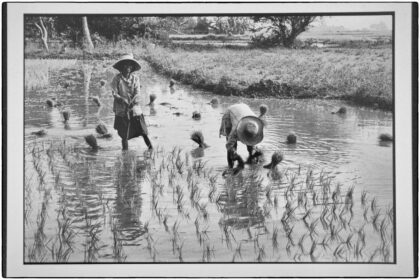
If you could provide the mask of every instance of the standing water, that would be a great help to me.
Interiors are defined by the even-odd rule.
[[[392,145],[378,141],[380,133],[392,133],[392,113],[346,105],[347,113],[342,115],[330,113],[345,104],[336,101],[308,100],[249,99],[217,96],[220,104],[211,106],[210,101],[214,95],[182,85],[169,86],[169,80],[156,74],[143,62],[140,74],[143,112],[149,127],[149,136],[155,148],[149,153],[141,137],[129,141],[129,151],[121,152],[121,141],[113,127],[112,99],[109,84],[115,73],[111,61],[89,61],[25,60],[25,262],[307,262],[394,262],[393,160]],[[225,108],[237,102],[247,103],[257,114],[260,104],[268,105],[263,142],[257,146],[264,152],[264,162],[249,166],[237,176],[223,173],[227,168],[225,138],[219,138],[220,121]],[[281,150],[285,159],[273,170],[262,169],[273,153]],[[202,149],[190,139],[191,132],[201,131],[209,148]],[[113,137],[101,139],[94,129],[100,123],[105,124]],[[84,135],[97,135],[99,150],[93,150],[85,143]],[[297,144],[287,144],[286,137],[292,130],[297,136]],[[239,143],[239,152],[246,160],[247,152],[245,146]],[[147,106],[150,93],[157,96],[153,106]],[[201,120],[191,118],[194,111],[201,112]],[[70,119],[65,123],[62,112],[70,111]],[[45,103],[48,99],[59,106],[50,107]],[[46,136],[36,135],[39,130],[45,130]]]

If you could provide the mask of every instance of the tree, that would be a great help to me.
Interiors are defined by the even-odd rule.
[[[254,16],[253,18],[256,23],[261,23],[262,25],[258,29],[253,31],[261,31],[265,32],[266,37],[261,40],[266,40],[269,44],[276,45],[282,44],[284,46],[288,48],[292,47],[297,36],[301,33],[307,30],[307,29],[312,22],[314,22],[317,16]]]
[[[86,45],[86,46],[88,50],[92,50],[94,47],[93,43],[92,42],[89,30],[87,21],[87,17],[85,16],[83,16],[82,19],[82,26],[84,38]]]
[[[38,29],[40,31],[41,39],[43,43],[44,48],[48,51],[47,52],[49,51],[48,42],[48,32],[41,17],[39,17],[38,20],[39,20],[39,24],[36,22],[34,22],[34,24]]]

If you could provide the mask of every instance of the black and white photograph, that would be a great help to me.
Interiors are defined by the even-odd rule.
[[[3,4],[3,169],[3,259],[3,277],[406,277],[415,277],[417,273],[417,169],[417,81],[417,3],[248,3],[244,2],[104,3],[12,3]]]

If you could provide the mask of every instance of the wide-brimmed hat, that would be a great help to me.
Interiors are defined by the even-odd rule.
[[[263,140],[263,129],[264,125],[263,121],[258,118],[254,116],[249,116],[242,118],[238,123],[237,127],[237,131],[238,139],[243,143],[249,146],[253,146],[259,143]]]
[[[133,72],[141,69],[139,62],[134,59],[132,54],[125,54],[113,65],[113,69],[114,68],[121,72],[122,68],[122,65],[127,62],[132,64],[134,68],[132,71]]]

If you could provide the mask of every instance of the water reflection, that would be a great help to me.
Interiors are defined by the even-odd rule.
[[[231,226],[237,229],[246,228],[256,225],[260,225],[264,223],[264,217],[262,209],[259,205],[260,191],[259,182],[258,184],[259,178],[256,172],[254,173],[245,180],[242,175],[226,177],[225,187],[222,191],[219,200],[220,211],[223,215],[220,221],[225,225]]]
[[[201,148],[200,147],[193,149],[191,152],[191,156],[194,158],[200,158],[204,157],[204,148]]]
[[[140,219],[142,211],[141,182],[144,181],[147,165],[144,161],[138,160],[136,151],[127,151],[122,154],[115,163],[116,177],[115,183],[116,187],[115,214],[117,229],[120,234],[120,239],[127,242],[136,240],[139,237],[145,232],[141,224]]]
[[[157,113],[155,109],[155,105],[153,104],[151,104],[150,107],[150,116],[155,116]]]
[[[92,66],[89,64],[83,64],[82,66],[83,80],[83,92],[85,99],[85,111],[83,123],[83,126],[86,127],[88,122],[89,114],[89,101],[90,95],[89,90],[92,73]]]

